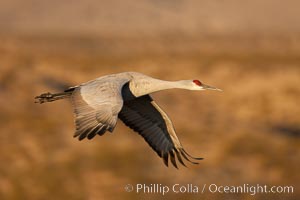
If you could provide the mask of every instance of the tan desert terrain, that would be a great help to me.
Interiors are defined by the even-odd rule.
[[[33,0],[21,1],[0,1],[0,199],[26,199],[35,200],[72,199],[76,200],[95,199],[217,199],[299,199],[300,115],[300,44],[299,1],[239,1],[235,0],[225,1],[156,1],[93,1],[37,1]],[[34,103],[34,97],[44,92],[57,92],[100,76],[125,71],[136,71],[165,80],[198,79],[208,84],[221,88],[225,92],[171,90],[155,93],[153,97],[172,119],[179,138],[187,151],[196,156],[205,157],[198,165],[182,167],[178,170],[171,166],[167,168],[142,138],[119,121],[113,134],[107,133],[90,141],[86,140],[80,142],[73,138],[74,126],[72,105],[66,100],[40,105]],[[181,185],[193,184],[202,188],[203,184],[232,185],[243,185],[294,186],[294,192],[289,194],[260,193],[253,195],[243,193],[233,194],[212,193],[206,190],[203,194],[183,193],[154,194],[127,192],[123,188],[128,184],[159,184],[171,186],[177,183]]]

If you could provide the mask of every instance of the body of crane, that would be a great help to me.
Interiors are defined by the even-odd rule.
[[[158,155],[163,158],[164,163],[168,165],[169,158],[174,166],[177,167],[176,159],[185,166],[184,159],[192,163],[197,164],[194,160],[198,160],[203,159],[190,156],[183,148],[175,132],[172,122],[168,116],[151,97],[149,94],[163,90],[176,88],[180,89],[195,90],[219,90],[221,89],[206,85],[197,80],[166,81],[153,78],[137,72],[124,72],[122,73],[114,74],[100,77],[91,81],[70,88],[61,93],[52,94],[47,92],[36,97],[36,102],[41,103],[49,102],[61,99],[70,98],[74,107],[76,130],[74,137],[78,137],[80,141],[85,138],[91,139],[98,135],[103,135],[106,131],[113,132],[119,118],[129,127],[140,134]]]

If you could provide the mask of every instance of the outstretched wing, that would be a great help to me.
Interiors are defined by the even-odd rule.
[[[180,163],[185,166],[182,158],[183,158],[194,164],[199,164],[191,160],[191,158],[198,160],[203,158],[195,158],[189,155],[183,148],[176,134],[173,126],[171,121],[167,115],[153,100],[149,95],[142,96],[137,98],[133,97],[132,94],[128,94],[128,89],[126,92],[126,84],[123,89],[123,96],[124,102],[123,107],[119,114],[119,118],[128,126],[135,131],[139,133],[158,155],[163,158],[164,163],[168,166],[169,156],[173,165],[177,168],[176,157]]]
[[[117,79],[113,77],[105,77],[107,78],[97,79],[79,86],[75,89],[72,95],[71,99],[74,107],[75,117],[76,131],[74,137],[79,136],[79,140],[86,138],[91,139],[97,135],[103,135],[107,130],[112,132],[117,122],[118,114],[121,109],[123,105],[123,101],[121,92],[123,85],[129,80],[125,79]]]

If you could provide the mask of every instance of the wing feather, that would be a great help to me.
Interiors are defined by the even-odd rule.
[[[135,98],[132,94],[128,94],[129,90],[127,84],[123,87],[122,95],[124,100],[123,107],[118,116],[126,125],[135,131],[139,133],[152,148],[163,160],[166,166],[168,166],[169,157],[171,162],[177,169],[176,158],[182,165],[186,166],[185,165],[182,158],[194,164],[198,164],[190,159],[202,159],[189,156],[183,148],[175,132],[173,125],[171,121],[167,115],[153,100],[149,95],[145,95],[140,97]]]
[[[73,137],[78,137],[79,140],[86,138],[90,139],[94,138],[97,134],[101,136],[108,130],[108,131],[112,132],[117,122],[118,114],[121,109],[123,105],[123,101],[121,92],[123,85],[129,80],[124,78],[122,79],[117,79],[114,77],[105,77],[107,78],[97,79],[89,82],[76,87],[71,97],[74,109],[75,117],[76,131]]]

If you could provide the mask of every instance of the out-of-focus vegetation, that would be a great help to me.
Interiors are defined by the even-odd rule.
[[[204,184],[235,185],[294,185],[294,194],[259,194],[252,196],[248,194],[211,194],[207,191],[203,194],[180,194],[170,193],[164,196],[167,199],[299,199],[299,164],[300,109],[299,105],[300,93],[300,37],[295,34],[276,34],[267,36],[256,34],[187,34],[180,32],[149,35],[138,34],[120,35],[101,34],[97,35],[47,33],[6,33],[2,30],[0,39],[0,199],[143,199],[160,198],[161,194],[144,194],[128,193],[124,191],[125,184],[156,183],[171,186],[176,183],[183,185],[192,184],[200,187]],[[113,134],[107,133],[90,141],[86,140],[80,142],[72,137],[74,130],[73,117],[71,104],[66,100],[40,105],[34,103],[34,96],[47,91],[58,92],[64,89],[106,74],[116,73],[124,71],[137,71],[155,77],[168,80],[189,79],[199,79],[205,83],[221,88],[225,92],[203,91],[205,92],[174,90],[165,91],[152,95],[172,119],[180,139],[188,152],[205,158],[198,166],[182,167],[178,170],[171,167],[167,168],[141,137],[119,122]]]

